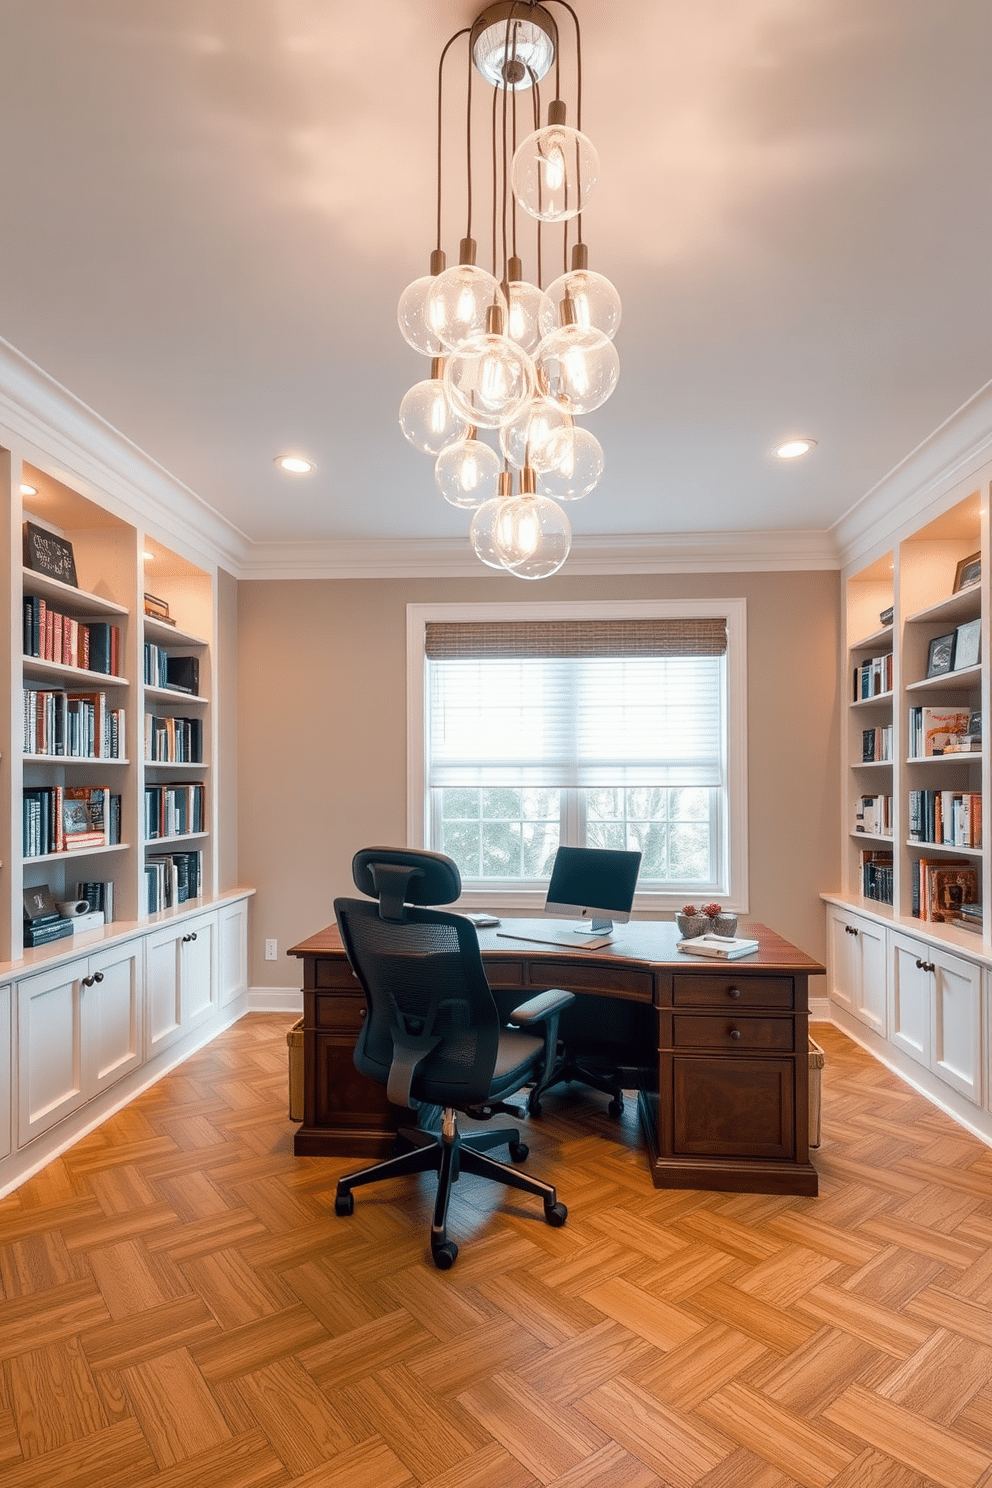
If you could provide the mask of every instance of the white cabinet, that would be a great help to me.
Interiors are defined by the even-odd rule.
[[[247,991],[247,901],[239,901],[221,908],[218,913],[218,945],[220,1004],[223,1008]]]
[[[218,1007],[218,917],[214,912],[167,925],[145,937],[145,973],[147,993],[146,1057],[150,1058],[212,1015]]]
[[[11,1027],[11,992],[9,986],[1,986],[0,991],[0,1158],[7,1156],[11,1150],[12,1116],[11,1104],[12,1094],[11,1067],[12,1040]]]
[[[18,1107],[17,1141],[21,1147],[137,1067],[142,1061],[140,946],[124,943],[20,980],[17,987]]]
[[[890,1037],[893,1044],[973,1102],[982,1102],[982,1039],[981,1034],[982,968],[929,942],[894,931],[892,938],[892,960],[890,984]]]
[[[831,993],[835,1001],[884,1038],[886,1034],[887,1010],[886,940],[884,927],[872,921],[830,905],[827,911],[828,949]]]

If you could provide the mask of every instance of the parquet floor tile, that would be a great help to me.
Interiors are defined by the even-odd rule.
[[[566,1227],[551,1230],[530,1198],[467,1178],[455,1189],[449,1225],[462,1250],[452,1272],[436,1272],[426,1252],[434,1183],[425,1177],[358,1192],[350,1219],[333,1216],[334,1182],[355,1162],[295,1158],[286,1107],[285,1017],[249,1016],[0,1202],[0,1482],[4,1488],[554,1488],[992,1488],[992,1153],[832,1028],[817,1026],[825,1057],[819,1199],[654,1190],[645,1167],[634,1102],[614,1121],[599,1094],[576,1087],[546,1096],[541,1120],[525,1121],[533,1171],[557,1185],[570,1211]]]

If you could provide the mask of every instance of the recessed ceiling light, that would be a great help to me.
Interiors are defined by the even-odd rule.
[[[315,467],[313,462],[305,458],[294,455],[276,456],[275,463],[286,472],[297,474],[306,474],[312,472]]]
[[[148,550],[143,550],[142,555],[142,559],[147,562],[155,559],[156,555]]]
[[[32,496],[37,494],[37,488],[34,486],[27,483],[22,483],[20,486],[20,494],[23,496]]]
[[[807,453],[816,446],[817,441],[808,437],[797,437],[785,441],[775,448],[774,454],[781,459],[794,459]]]

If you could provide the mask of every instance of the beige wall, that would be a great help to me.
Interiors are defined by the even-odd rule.
[[[403,843],[406,830],[405,606],[409,603],[706,597],[746,597],[748,638],[750,912],[822,961],[824,953],[823,910],[817,895],[839,884],[838,574],[818,572],[553,578],[536,587],[508,577],[450,580],[245,581],[238,585],[239,724],[239,882],[257,888],[252,908],[249,978],[251,986],[299,986],[300,962],[285,957],[286,948],[333,920],[332,897],[351,890],[350,861],[356,848],[373,843]],[[279,960],[263,961],[264,939],[278,939]]]

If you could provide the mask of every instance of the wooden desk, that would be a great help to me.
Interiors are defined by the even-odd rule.
[[[504,1013],[538,989],[562,986],[578,995],[562,1022],[562,1036],[574,1047],[603,1054],[642,1072],[638,1102],[653,1182],[660,1187],[816,1195],[817,1174],[808,1153],[808,977],[824,968],[765,926],[748,924],[739,932],[760,939],[757,953],[730,963],[679,954],[675,923],[638,921],[616,929],[612,946],[596,951],[553,947],[480,930],[479,939],[494,995]],[[364,996],[351,972],[334,925],[289,950],[304,961],[304,1120],[294,1139],[297,1154],[383,1156],[391,1150],[394,1132],[409,1114],[387,1103],[383,1088],[359,1075],[352,1062],[352,1048],[365,1014]],[[504,920],[500,930],[535,934],[561,927],[561,922]]]

